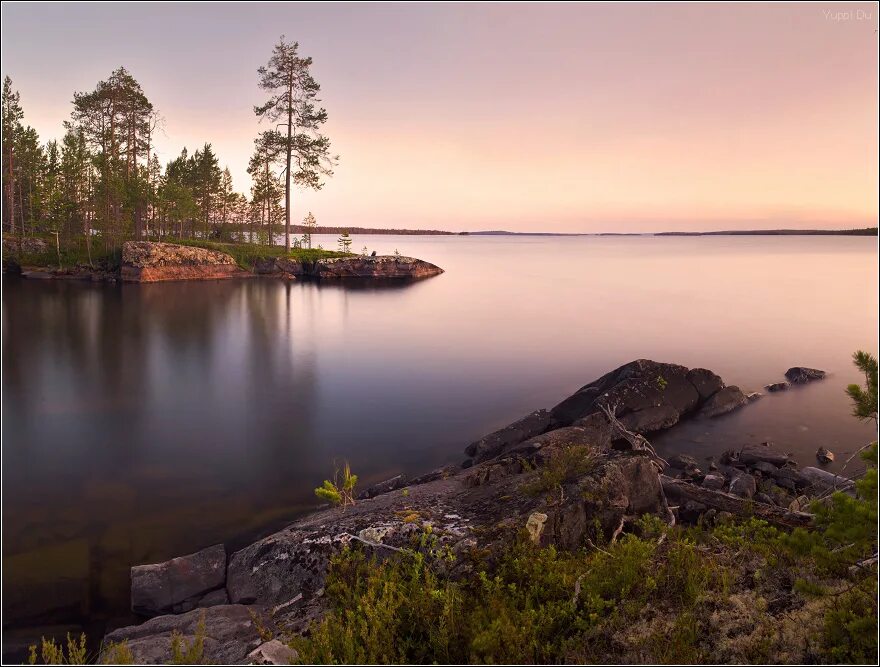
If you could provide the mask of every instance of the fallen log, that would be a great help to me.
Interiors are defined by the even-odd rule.
[[[675,479],[664,475],[660,475],[663,490],[669,500],[688,500],[697,502],[720,511],[725,511],[738,516],[753,516],[766,521],[771,524],[788,528],[803,527],[808,526],[814,518],[812,514],[792,511],[754,501],[748,501],[736,496],[698,486],[684,480]]]

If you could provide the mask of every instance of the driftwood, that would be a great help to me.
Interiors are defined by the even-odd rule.
[[[697,502],[720,511],[725,511],[738,516],[753,516],[766,521],[771,524],[791,528],[808,526],[814,518],[812,514],[792,511],[782,508],[752,501],[748,501],[736,496],[698,486],[683,480],[674,479],[665,475],[660,475],[662,486],[667,497],[683,500],[689,500]]]
[[[648,440],[642,435],[628,430],[620,421],[616,416],[616,406],[609,406],[604,404],[599,406],[607,418],[612,430],[612,439],[617,440],[626,440],[630,445],[632,450],[639,451],[646,451],[652,460],[658,467],[661,470],[669,465],[667,461],[658,455]]]

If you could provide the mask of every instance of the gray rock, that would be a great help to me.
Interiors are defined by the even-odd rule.
[[[404,475],[400,474],[373,485],[368,488],[357,497],[360,499],[367,499],[405,487],[408,481]]]
[[[688,380],[692,383],[699,393],[701,400],[705,401],[710,397],[725,387],[724,383],[720,377],[711,371],[700,368],[696,368],[688,371],[687,376]]]
[[[711,418],[726,414],[734,410],[747,404],[748,400],[743,393],[737,386],[731,385],[722,389],[708,399],[701,408],[698,414],[700,417]]]
[[[197,607],[202,608],[224,605],[229,605],[229,600],[227,592],[225,588],[221,588],[207,593],[198,600]]]
[[[503,428],[496,431],[469,445],[464,452],[478,463],[501,454],[506,448],[516,445],[545,432],[551,427],[551,414],[546,410],[538,410]]]
[[[746,398],[749,402],[753,402],[760,399],[763,395],[759,392],[751,392],[747,394],[746,393]]]
[[[789,382],[777,382],[766,385],[765,388],[768,392],[775,393],[775,392],[784,391],[788,390],[791,386]]]
[[[704,477],[702,482],[702,486],[715,490],[722,490],[726,483],[724,475],[709,474]]]
[[[689,455],[683,454],[677,454],[670,457],[668,460],[669,465],[674,468],[682,470],[687,470],[699,467],[695,458]]]
[[[651,407],[624,415],[620,420],[624,427],[631,431],[641,434],[650,433],[668,428],[676,424],[679,420],[679,413],[672,405],[662,405],[661,406]]]
[[[600,449],[605,449],[610,446],[612,438],[612,428],[606,416],[602,413],[597,412],[580,419],[574,422],[573,426],[584,429],[584,439],[592,445]]]
[[[298,660],[299,656],[298,652],[278,639],[273,639],[262,644],[248,654],[247,658],[248,664],[263,665],[288,665],[293,664]]]
[[[178,557],[162,563],[136,566],[131,568],[131,609],[136,613],[150,616],[172,611],[177,612],[188,611],[196,607],[200,598],[209,592],[222,587],[225,583],[226,563],[226,549],[221,543],[189,555]]]
[[[125,641],[133,656],[136,664],[164,664],[170,662],[172,656],[171,652],[172,632],[179,633],[185,646],[191,645],[195,639],[199,622],[203,617],[205,626],[204,659],[215,664],[232,664],[243,663],[251,651],[263,642],[253,620],[252,614],[256,615],[265,624],[270,625],[263,608],[238,605],[226,605],[194,610],[183,614],[158,616],[139,625],[124,627],[113,631],[105,636],[104,643]],[[101,658],[108,658],[106,652]]]
[[[788,381],[794,384],[803,384],[814,381],[824,379],[826,376],[826,372],[821,370],[805,367],[792,367],[786,371],[785,376]]]
[[[751,498],[754,496],[757,487],[755,478],[751,475],[747,473],[741,473],[731,481],[730,492],[735,495],[745,498]]]
[[[561,426],[569,425],[580,419],[600,410],[602,405],[613,406],[619,419],[634,412],[666,406],[673,408],[680,416],[694,410],[702,399],[698,390],[688,377],[691,370],[683,366],[640,359],[629,363],[614,370],[582,388],[555,406],[551,411],[554,424]],[[705,381],[710,381],[707,374]],[[657,417],[656,411],[653,418]]]
[[[762,460],[750,463],[749,467],[760,472],[765,475],[775,476],[778,470],[778,467],[772,464]]]
[[[754,499],[758,502],[769,505],[775,505],[773,498],[769,495],[763,492],[755,493]]]
[[[789,460],[788,455],[780,452],[767,445],[747,445],[738,453],[737,460],[747,465],[752,465],[761,462],[769,463],[775,466],[784,466]]]

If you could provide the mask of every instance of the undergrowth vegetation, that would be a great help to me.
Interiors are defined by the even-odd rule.
[[[864,454],[870,467],[859,483],[856,499],[841,492],[815,505],[817,527],[786,532],[754,518],[715,525],[668,528],[656,517],[643,517],[636,530],[613,543],[573,552],[538,547],[519,535],[496,559],[462,556],[463,575],[447,577],[448,562],[440,566],[416,544],[413,550],[377,562],[355,547],[333,560],[326,589],[330,612],[304,636],[290,639],[303,663],[447,663],[648,662],[671,663],[716,662],[872,662],[877,656],[877,569],[862,562],[877,552],[877,445]]]
[[[20,253],[3,249],[3,262],[9,261],[22,266],[29,266],[70,269],[77,266],[88,266],[110,271],[119,269],[121,259],[121,248],[110,248],[98,237],[93,238],[89,247],[81,236],[63,240],[56,246],[55,236],[43,234],[34,236],[46,242],[46,249],[41,252]],[[241,269],[252,270],[256,262],[261,260],[285,258],[300,261],[312,262],[320,259],[347,256],[351,254],[320,249],[294,248],[287,252],[283,246],[272,246],[249,243],[227,243],[209,240],[195,239],[180,239],[170,237],[161,239],[165,242],[220,251],[232,256]]]

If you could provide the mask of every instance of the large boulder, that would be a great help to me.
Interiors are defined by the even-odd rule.
[[[224,587],[226,578],[226,551],[223,545],[219,544],[191,554],[175,558],[161,563],[135,566],[131,568],[131,608],[135,613],[151,616],[170,612],[175,613],[185,612],[194,609],[205,595]]]
[[[172,634],[179,635],[183,650],[195,643],[198,635],[200,622],[204,624],[204,653],[202,662],[213,664],[241,664],[247,661],[248,655],[263,642],[257,623],[268,626],[271,621],[263,608],[240,605],[227,605],[195,610],[183,614],[158,616],[139,625],[120,628],[107,634],[103,643],[104,651],[99,662],[112,659],[114,655],[106,649],[112,643],[118,644],[124,641],[131,652],[135,664],[169,664],[172,658]]]
[[[805,367],[792,367],[786,371],[785,376],[787,380],[793,384],[802,384],[826,378],[826,372],[821,370]]]
[[[601,410],[602,406],[612,407],[619,418],[646,411],[643,415],[630,416],[627,422],[645,432],[667,428],[675,423],[683,416],[692,412],[704,401],[723,387],[723,383],[718,376],[705,369],[689,369],[683,366],[642,359],[628,363],[583,387],[574,394],[552,408],[551,415],[555,425],[567,425]]]
[[[168,243],[141,241],[128,241],[123,244],[120,274],[123,281],[130,282],[150,282],[228,278],[243,273],[231,256],[222,252],[201,248]]]
[[[354,256],[320,259],[315,262],[312,272],[313,276],[322,279],[356,279],[360,278],[405,280],[424,278],[440,274],[444,271],[435,265],[425,261],[409,257],[392,255],[394,256]]]

